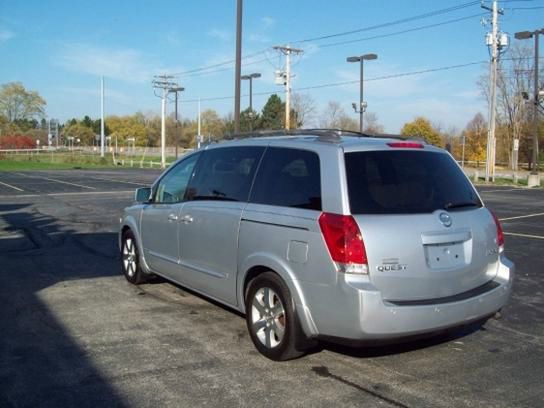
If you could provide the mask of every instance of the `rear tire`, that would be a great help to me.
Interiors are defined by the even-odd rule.
[[[139,252],[134,235],[131,230],[127,230],[123,235],[121,248],[122,270],[125,277],[130,283],[137,285],[145,282],[148,278],[146,274],[141,270],[140,263]]]
[[[250,282],[246,297],[246,322],[250,336],[257,350],[266,357],[272,360],[279,361],[290,360],[301,356],[306,353],[296,348],[300,341],[301,332],[299,328],[293,302],[288,287],[278,275],[270,271],[259,275]]]

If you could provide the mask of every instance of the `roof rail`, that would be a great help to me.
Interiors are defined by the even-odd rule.
[[[368,132],[362,133],[357,131],[329,128],[309,128],[307,129],[301,128],[295,129],[263,130],[228,134],[223,137],[224,140],[229,140],[264,137],[283,136],[288,136],[309,135],[318,136],[320,141],[327,141],[329,142],[340,141],[342,136],[377,138],[389,138],[403,140],[416,140],[427,143],[422,138],[406,137],[399,135],[392,134],[372,133]]]

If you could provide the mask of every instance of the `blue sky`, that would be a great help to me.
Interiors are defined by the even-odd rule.
[[[377,52],[378,60],[365,63],[365,100],[388,132],[398,132],[402,124],[418,115],[426,116],[446,129],[452,126],[463,128],[478,110],[486,114],[486,105],[475,82],[488,68],[478,64],[456,69],[378,80],[379,77],[487,60],[488,54],[483,37],[489,28],[481,26],[480,5],[466,0],[340,0],[336,1],[310,0],[244,0],[243,55],[260,54],[244,59],[243,73],[262,72],[263,78],[254,81],[254,94],[276,91],[283,97],[283,88],[274,84],[274,70],[281,68],[283,62],[270,46],[289,43],[305,50],[304,56],[293,59],[293,90],[324,84],[358,80],[358,65],[345,63],[346,56]],[[154,74],[183,72],[233,59],[235,46],[235,0],[164,1],[158,2],[140,0],[120,1],[0,0],[0,83],[20,81],[29,89],[37,90],[47,101],[47,116],[64,120],[85,115],[98,118],[100,110],[99,90],[100,74],[106,77],[106,114],[129,114],[138,111],[159,113],[160,99],[154,96],[151,81]],[[186,88],[181,107],[184,116],[196,117],[197,107],[196,99],[202,98],[202,109],[213,108],[223,115],[233,111],[233,99],[208,100],[217,97],[228,97],[234,95],[234,70],[233,64],[219,66],[205,75],[200,72],[178,77],[178,82]],[[541,28],[544,15],[544,0],[504,0],[499,3],[506,11],[500,22],[502,31],[512,34],[517,31]],[[358,83],[299,91],[311,96],[321,111],[330,100],[338,101],[348,113],[352,114],[351,103],[358,100]],[[464,6],[457,10],[411,21],[321,40],[297,41],[348,31],[361,29],[451,7]],[[384,37],[389,34],[453,20],[460,20],[430,28]],[[269,96],[256,94],[253,107],[260,109]],[[243,97],[242,108],[247,106],[249,98]],[[242,94],[247,94],[247,83],[243,83]],[[346,44],[333,45],[341,41],[353,41]]]

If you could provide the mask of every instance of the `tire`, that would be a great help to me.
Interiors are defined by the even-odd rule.
[[[140,263],[139,252],[134,235],[131,230],[127,230],[123,235],[122,239],[121,254],[121,258],[122,270],[125,277],[129,282],[136,285],[143,283],[147,280],[147,275],[141,270]]]
[[[289,360],[302,356],[305,352],[296,348],[301,342],[303,336],[298,323],[292,299],[288,288],[281,278],[273,272],[269,271],[259,275],[250,282],[246,297],[246,322],[250,336],[257,350],[266,357],[272,360],[279,361]]]

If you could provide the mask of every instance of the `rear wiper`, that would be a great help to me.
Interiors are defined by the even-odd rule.
[[[474,206],[478,207],[479,205],[479,203],[472,201],[468,201],[464,202],[458,202],[454,203],[450,202],[444,205],[444,209],[449,209],[467,207],[474,207]]]

